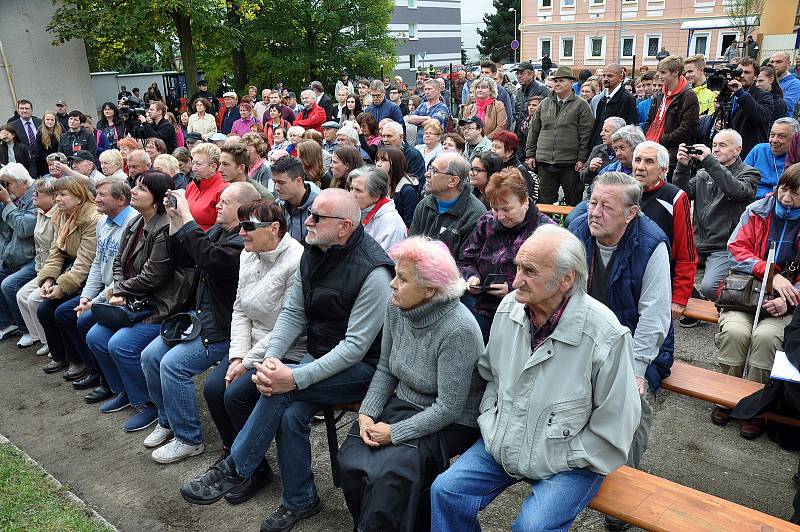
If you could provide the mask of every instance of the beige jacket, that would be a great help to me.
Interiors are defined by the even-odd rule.
[[[484,123],[483,133],[486,138],[495,131],[508,129],[507,119],[508,119],[504,103],[498,99],[494,99],[496,100],[487,108]],[[463,117],[467,118],[475,115],[477,111],[477,103],[465,105],[463,112]]]
[[[59,235],[66,220],[64,213],[60,212],[53,219],[54,236],[48,255],[37,276],[37,281],[40,287],[49,278],[56,278],[56,284],[69,296],[79,291],[85,282],[96,253],[96,227],[99,216],[94,203],[87,203],[81,206],[77,218],[77,223],[72,229],[66,238],[63,248],[58,246]]]

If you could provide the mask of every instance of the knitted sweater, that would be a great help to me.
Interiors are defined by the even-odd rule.
[[[436,432],[453,423],[475,427],[479,406],[485,383],[476,371],[476,362],[483,349],[482,335],[476,321],[467,308],[457,300],[442,302],[428,302],[406,311],[389,304],[383,331],[381,357],[368,391],[361,405],[360,413],[377,418],[392,395],[421,407],[422,411],[407,419],[391,425],[392,444],[398,444]]]

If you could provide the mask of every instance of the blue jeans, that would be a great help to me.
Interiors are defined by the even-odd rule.
[[[335,375],[301,390],[270,396],[261,396],[246,423],[234,441],[231,451],[238,473],[245,478],[251,476],[266,454],[274,439],[277,444],[277,453],[283,488],[283,505],[294,510],[305,508],[312,504],[316,496],[311,465],[310,420],[324,405],[362,401],[375,371],[373,367],[363,362],[359,362]],[[295,367],[303,364],[288,366]]]
[[[94,323],[91,317],[91,311],[83,312],[79,319],[74,309],[80,302],[80,293],[59,304],[52,315],[62,341],[61,344],[66,352],[68,360],[82,360],[92,373],[100,373],[97,364],[86,343],[86,334]],[[83,318],[84,329],[79,328],[80,318]],[[90,321],[91,325],[86,326]]]
[[[520,480],[508,475],[500,464],[486,451],[483,438],[479,438],[477,442],[457,459],[449,469],[437,477],[431,489],[432,530],[480,531],[478,513],[489,505],[499,494]],[[532,492],[523,502],[520,512],[512,525],[513,531],[568,531],[576,516],[591,502],[606,477],[585,469],[576,469],[557,474],[545,480],[530,481]]]
[[[16,295],[19,290],[36,276],[34,261],[30,261],[15,272],[3,268],[0,276],[4,277],[0,285],[0,289],[4,297],[0,299],[0,326],[4,327],[11,324],[16,324],[23,334],[28,332],[27,327],[23,319],[16,300]]]
[[[140,359],[142,350],[160,333],[160,324],[137,322],[133,326],[114,330],[99,324],[95,324],[87,335],[86,341],[111,389],[115,393],[125,391],[130,401],[133,406],[141,406],[150,402],[148,391]]]
[[[211,417],[219,433],[225,449],[230,450],[236,437],[247,421],[250,414],[261,396],[251,378],[256,370],[249,370],[227,386],[224,379],[230,366],[228,357],[223,357],[219,366],[214,369],[204,383],[203,392]]]
[[[230,340],[211,343],[206,347],[201,336],[187,342],[182,342],[170,347],[158,336],[142,351],[141,362],[150,398],[158,409],[159,425],[166,428],[172,428],[177,439],[185,443],[196,445],[203,442],[195,389],[192,377],[203,372],[228,354]]]

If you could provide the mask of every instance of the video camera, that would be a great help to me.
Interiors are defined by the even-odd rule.
[[[123,97],[119,102],[119,109],[120,115],[123,120],[127,120],[131,118],[136,118],[141,115],[146,115],[147,110],[143,107],[134,107],[135,103],[131,101],[128,97]]]
[[[721,68],[712,68],[708,67],[704,68],[704,72],[707,76],[707,88],[713,91],[719,92],[719,97],[720,101],[727,101],[732,94],[728,86],[729,82],[735,79],[739,79],[743,73],[742,69],[735,65],[726,65]]]

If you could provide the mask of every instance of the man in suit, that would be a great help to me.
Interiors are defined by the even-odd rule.
[[[324,87],[322,83],[318,81],[313,81],[310,85],[310,87],[314,92],[316,98],[317,104],[325,110],[326,116],[326,121],[331,121],[333,114],[333,105],[332,101],[324,92]]]
[[[35,160],[40,151],[40,147],[36,137],[36,132],[42,121],[37,117],[33,116],[32,103],[26,99],[22,99],[17,101],[17,113],[20,117],[10,122],[10,124],[14,129],[16,134],[17,142],[28,147],[31,157]]]
[[[627,125],[638,125],[638,117],[635,96],[624,89],[623,83],[624,79],[624,70],[619,64],[610,64],[603,70],[603,82],[604,90],[592,99],[592,107],[596,108],[595,123],[591,139],[590,146],[595,146],[603,142],[600,135],[604,121],[608,118],[616,116],[625,119]]]

